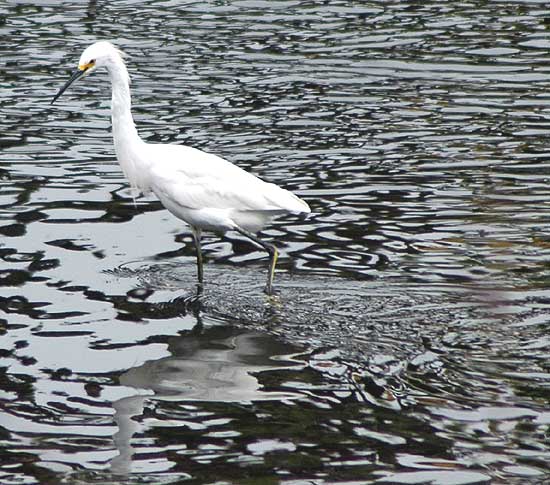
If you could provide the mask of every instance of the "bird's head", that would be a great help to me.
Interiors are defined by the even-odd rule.
[[[60,89],[51,102],[52,105],[73,82],[92,73],[96,68],[104,67],[108,68],[122,62],[122,52],[109,42],[105,41],[100,41],[91,45],[85,49],[80,58],[78,66],[64,86]]]

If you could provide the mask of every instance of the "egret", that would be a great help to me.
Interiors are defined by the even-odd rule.
[[[302,214],[311,213],[308,204],[292,193],[272,183],[268,183],[222,158],[188,146],[169,144],[153,144],[144,142],[138,134],[131,111],[130,77],[124,61],[122,52],[109,42],[99,41],[87,47],[81,55],[77,69],[51,100],[52,105],[73,82],[90,74],[98,68],[105,68],[109,75],[112,88],[111,112],[113,140],[117,159],[131,187],[143,193],[154,193],[168,211],[191,227],[196,252],[198,287],[202,292],[203,276],[203,261],[201,249],[201,231],[212,231],[222,235],[229,231],[236,231],[249,239],[269,253],[270,260],[265,293],[273,294],[273,280],[278,253],[275,246],[262,240],[256,235],[273,217],[285,214]]]

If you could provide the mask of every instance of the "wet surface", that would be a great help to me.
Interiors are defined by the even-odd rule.
[[[42,2],[10,2],[0,6],[0,81],[0,380],[0,482],[5,483],[325,483],[543,484],[550,480],[550,324],[550,197],[548,15],[539,2],[255,2]],[[205,294],[197,301],[191,232],[151,198],[133,199],[114,157],[110,132],[108,79],[100,72],[74,85],[53,108],[48,104],[88,44],[99,38],[111,39],[128,53],[137,125],[146,141],[185,143],[222,156],[302,196],[315,212],[308,220],[279,219],[262,234],[282,249],[275,281],[280,294],[268,299],[262,292],[267,266],[266,256],[237,235],[205,237]]]

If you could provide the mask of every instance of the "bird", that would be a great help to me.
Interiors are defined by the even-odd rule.
[[[269,254],[269,265],[265,293],[269,295],[274,294],[273,282],[278,253],[274,245],[263,240],[257,235],[274,217],[289,214],[299,215],[311,213],[310,208],[306,202],[291,192],[273,183],[269,183],[219,156],[186,145],[146,143],[139,135],[131,111],[130,77],[123,52],[109,41],[101,40],[90,45],[82,52],[77,68],[53,98],[50,104],[54,103],[74,82],[89,75],[98,69],[106,69],[110,79],[112,92],[111,105],[112,133],[116,157],[131,187],[144,194],[153,193],[170,213],[190,226],[196,251],[198,290],[202,292],[204,278],[201,239],[203,231],[210,231],[222,235],[229,231],[237,231]]]

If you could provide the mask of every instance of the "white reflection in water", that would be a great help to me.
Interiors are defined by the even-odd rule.
[[[174,355],[157,360],[146,362],[125,372],[120,378],[120,383],[127,388],[134,388],[140,391],[139,395],[125,397],[113,402],[115,413],[114,419],[119,430],[113,436],[114,442],[119,454],[111,460],[110,468],[113,473],[124,474],[133,471],[132,460],[135,450],[132,444],[132,438],[145,426],[134,419],[142,415],[146,401],[150,399],[180,402],[232,402],[239,403],[262,400],[279,400],[294,399],[301,396],[297,393],[268,391],[264,390],[256,375],[263,371],[270,371],[299,366],[298,362],[292,362],[289,356],[283,357],[272,354],[275,342],[273,338],[257,332],[248,332],[236,334],[235,329],[230,327],[218,327],[204,333],[173,339],[168,348]],[[160,463],[156,460],[151,465],[154,469],[148,468],[147,472],[160,472],[170,467],[166,461]],[[143,396],[143,390],[153,391],[153,395]],[[143,460],[139,464],[143,468]]]

